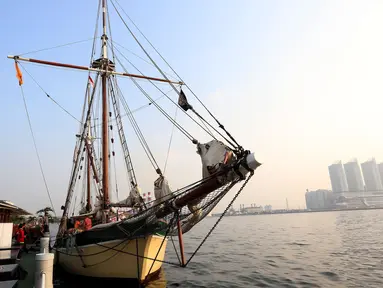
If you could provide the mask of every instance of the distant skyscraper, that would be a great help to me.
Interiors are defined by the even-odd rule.
[[[353,192],[357,192],[364,191],[364,186],[363,179],[360,167],[356,159],[354,160],[349,162],[343,165],[344,167],[346,177],[348,186],[348,191]]]
[[[361,164],[362,169],[366,188],[367,191],[382,191],[383,189],[383,188],[378,167],[374,158]]]
[[[322,209],[328,209],[332,207],[334,203],[334,197],[332,192],[327,190],[323,190],[319,189],[321,190],[311,191],[307,191],[305,195],[306,201],[306,205],[307,209],[313,210]]]
[[[331,182],[332,190],[334,193],[338,193],[347,192],[348,188],[347,184],[346,177],[343,166],[341,161],[338,162],[334,164],[333,164],[328,167]]]
[[[378,166],[378,168],[380,176],[382,187],[383,185],[383,163],[379,163]]]

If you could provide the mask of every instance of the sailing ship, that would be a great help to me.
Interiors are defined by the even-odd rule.
[[[100,53],[98,58],[93,52],[89,66],[84,66],[27,58],[18,55],[7,58],[14,59],[20,86],[24,83],[19,65],[25,62],[77,70],[86,71],[88,75],[82,116],[76,142],[73,162],[65,204],[61,207],[63,211],[61,222],[54,247],[56,263],[70,273],[85,276],[107,278],[133,278],[144,280],[160,269],[164,260],[168,238],[174,236],[179,238],[181,257],[181,266],[187,266],[183,249],[182,236],[208,215],[224,196],[238,183],[242,182],[236,196],[241,192],[259,165],[255,158],[254,154],[242,147],[156,50],[155,50],[176,75],[176,80],[168,76],[153,59],[122,16],[122,7],[115,1],[99,0],[98,12],[102,35],[94,38],[94,48],[96,41],[100,41]],[[118,83],[121,78],[130,79],[134,85],[164,117],[190,141],[190,153],[196,148],[202,163],[202,175],[201,179],[176,190],[171,189],[164,171],[160,169],[130,108]],[[110,37],[109,10],[112,5],[131,36],[151,64],[158,70],[160,77],[149,76],[139,72],[135,74],[128,71],[117,54],[115,43]],[[157,174],[154,184],[155,201],[143,201],[131,156],[140,152],[130,152],[122,118],[121,107],[123,107],[136,135],[142,146],[146,156],[142,153],[139,161],[148,158]],[[129,184],[129,197],[120,201],[112,201],[113,188],[111,184],[111,160],[116,154],[111,148],[116,140],[112,137],[113,123],[116,125]],[[156,88],[200,129],[208,135],[209,141],[201,142],[193,136],[152,98],[137,80],[146,81]],[[93,221],[92,228],[82,231],[69,228],[75,220],[89,218]],[[191,103],[186,96],[186,90],[190,92],[212,120],[208,121]],[[82,191],[81,210],[74,211],[77,199],[74,195],[80,185]],[[157,83],[169,85],[175,97],[170,97]],[[96,129],[98,119],[95,115],[101,110],[101,129]],[[101,100],[100,108],[95,103],[98,94]]]

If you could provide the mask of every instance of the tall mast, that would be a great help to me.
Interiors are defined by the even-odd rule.
[[[89,153],[86,154],[88,154],[87,161],[87,194],[86,211],[89,213],[91,210],[91,203],[90,199],[91,197],[90,193],[91,183],[91,159]],[[88,142],[87,145],[88,146],[91,142],[91,129],[90,116],[88,119],[88,135],[86,141]],[[88,109],[90,109],[91,99],[90,90],[90,86],[89,82],[87,86],[88,96]]]
[[[102,42],[102,69],[106,72],[103,72],[101,76],[102,80],[102,166],[103,168],[102,179],[104,207],[102,208],[107,209],[109,202],[109,150],[108,143],[109,145],[108,128],[108,116],[107,81],[107,72],[109,67],[107,51],[106,11],[106,0],[102,0],[102,14],[103,34],[101,38]]]

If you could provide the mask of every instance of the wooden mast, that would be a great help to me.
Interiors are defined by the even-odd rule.
[[[86,209],[87,213],[91,212],[92,209],[91,204],[91,197],[90,193],[91,183],[91,161],[90,154],[92,153],[87,153],[88,157],[87,158],[87,196]],[[86,140],[87,142],[88,140],[87,147],[89,143],[90,145],[91,137],[91,128],[90,117],[88,120],[88,136]],[[90,91],[90,84],[88,80],[87,90],[88,92],[88,106],[90,110],[90,102],[91,98]]]
[[[108,117],[108,110],[107,87],[107,77],[109,62],[107,53],[106,16],[106,0],[102,0],[102,16],[103,34],[101,38],[102,42],[102,69],[106,72],[103,72],[101,76],[102,84],[102,171],[102,175],[103,207],[105,211],[108,208],[109,202],[109,156]],[[108,217],[106,217],[106,222],[108,222]]]

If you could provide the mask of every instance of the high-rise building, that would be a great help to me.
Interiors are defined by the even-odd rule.
[[[346,192],[348,191],[348,187],[346,179],[346,177],[343,166],[341,161],[338,162],[333,164],[328,167],[331,182],[332,190],[335,193],[339,193]]]
[[[375,192],[382,192],[383,188],[378,167],[374,158],[372,158],[372,159],[361,164],[364,179],[366,191]]]
[[[306,205],[307,209],[314,210],[318,210],[331,208],[334,203],[334,195],[331,191],[318,189],[320,190],[312,191],[307,191],[305,195],[306,201]]]
[[[355,158],[354,160],[344,164],[344,168],[349,192],[360,192],[364,191],[364,186],[363,179],[360,167],[358,162]]]
[[[378,168],[379,172],[382,185],[383,187],[383,163],[379,163],[378,166]]]

